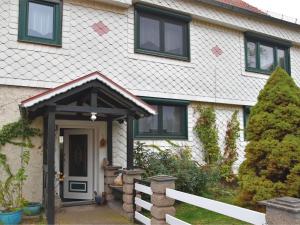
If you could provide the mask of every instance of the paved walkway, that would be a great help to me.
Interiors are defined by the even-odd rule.
[[[112,209],[107,206],[85,205],[87,206],[80,206],[66,207],[62,208],[60,212],[56,213],[56,224],[61,224],[59,225],[68,224],[101,224],[114,225],[112,224],[119,225],[127,225],[132,224],[127,218],[121,215],[115,210]]]

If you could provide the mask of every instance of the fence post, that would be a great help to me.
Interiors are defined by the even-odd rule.
[[[288,197],[280,197],[282,198],[277,198],[265,201],[259,203],[266,206],[266,216],[267,224],[270,225],[300,225],[300,199],[296,198]]]
[[[104,169],[104,185],[106,196],[106,200],[109,202],[113,200],[114,198],[112,194],[112,190],[110,186],[111,185],[113,185],[114,181],[118,174],[118,171],[123,167],[115,166],[106,166]]]
[[[124,170],[123,173],[123,209],[126,213],[128,217],[128,218],[133,219],[134,213],[134,204],[133,200],[134,186],[134,179],[141,179],[141,175],[143,174],[143,170],[138,169],[135,169],[131,170]]]
[[[151,209],[151,224],[167,224],[166,221],[166,214],[168,214],[174,216],[176,211],[174,207],[175,200],[170,198],[166,197],[166,188],[174,189],[175,187],[175,182],[176,178],[175,177],[167,176],[155,176],[150,178],[151,182],[151,188],[153,193],[151,197],[151,202],[153,205]]]

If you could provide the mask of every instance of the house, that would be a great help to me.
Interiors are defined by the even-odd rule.
[[[34,121],[32,125],[41,129],[44,135],[33,139],[36,148],[32,150],[31,161],[28,171],[29,176],[24,189],[24,195],[28,200],[37,201],[47,200],[48,207],[53,207],[54,192],[60,199],[93,199],[93,191],[104,192],[104,173],[101,164],[106,157],[110,164],[130,168],[134,167],[132,150],[135,140],[165,146],[164,139],[170,139],[177,143],[191,146],[195,159],[202,161],[201,144],[192,130],[198,117],[194,109],[197,104],[211,104],[216,108],[219,143],[222,148],[226,129],[226,123],[234,111],[238,109],[241,129],[245,126],[250,107],[255,104],[257,95],[276,66],[280,66],[286,69],[300,86],[300,26],[296,24],[272,17],[240,0],[145,0],[141,1],[121,0],[3,0],[0,9],[0,126],[18,119],[22,110]],[[239,157],[236,167],[243,159],[245,141],[242,130],[238,141]],[[8,145],[4,150],[11,160],[18,164],[16,152],[20,150]],[[58,172],[64,172],[64,185],[58,185]]]

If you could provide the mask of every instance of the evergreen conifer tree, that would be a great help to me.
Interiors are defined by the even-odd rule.
[[[256,206],[258,201],[281,196],[289,196],[300,197],[300,90],[286,71],[278,67],[272,74],[265,86],[259,95],[257,104],[251,110],[247,127],[247,138],[249,142],[246,148],[246,159],[242,164],[239,170],[239,177],[240,189],[238,199],[241,205]]]

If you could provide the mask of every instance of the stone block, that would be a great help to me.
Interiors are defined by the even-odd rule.
[[[133,194],[133,190],[134,186],[133,184],[124,184],[123,187],[123,193],[128,194]]]
[[[166,188],[175,189],[175,185],[174,181],[170,181],[162,182],[151,181],[151,188],[153,193],[164,194],[165,194],[165,192]]]
[[[115,179],[115,177],[105,177],[104,180],[105,184],[113,184]]]
[[[131,194],[123,194],[123,202],[129,204],[133,204],[133,195]]]
[[[164,207],[173,206],[175,202],[175,200],[167,197],[163,194],[159,194],[155,193],[151,196],[151,203],[156,206],[160,207]]]
[[[134,183],[134,179],[141,179],[141,175],[128,175],[124,174],[123,177],[123,183],[131,184]]]
[[[159,207],[153,206],[151,209],[151,213],[152,217],[156,218],[158,220],[165,220],[165,215],[168,214],[172,216],[175,216],[176,211],[174,207],[173,206],[167,207]]]
[[[282,198],[277,198],[265,201],[259,203],[266,206],[266,216],[267,224],[270,225],[292,225],[290,224],[296,225],[300,225],[300,199],[296,198],[288,197],[280,197]]]
[[[123,210],[127,213],[133,213],[133,204],[131,204],[123,203]]]
[[[117,172],[119,171],[113,170],[105,170],[104,175],[106,177],[115,177],[119,174]]]

